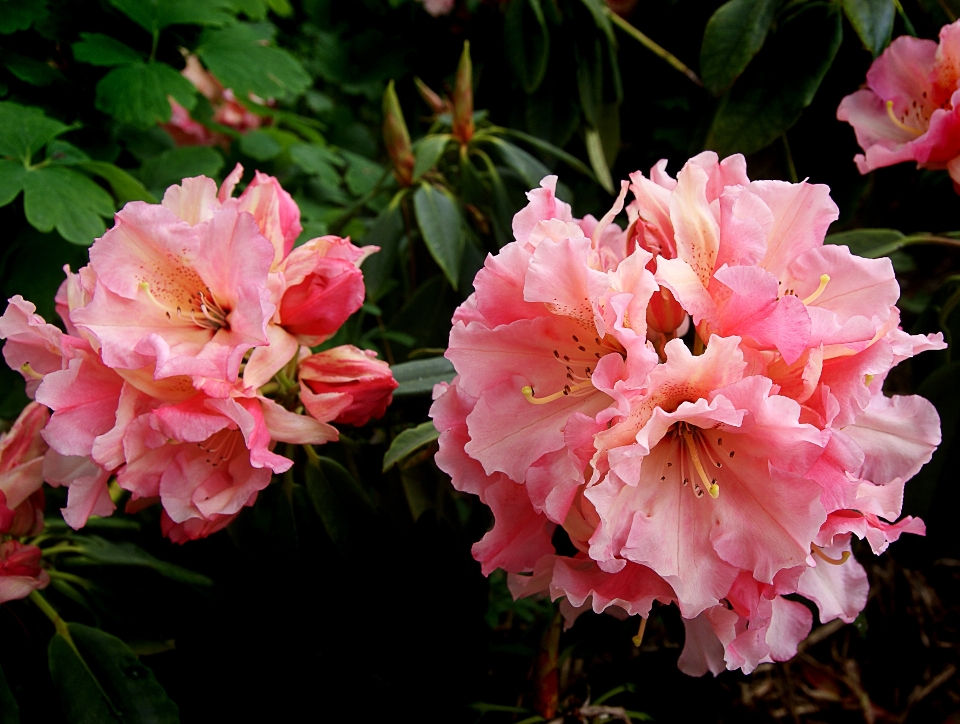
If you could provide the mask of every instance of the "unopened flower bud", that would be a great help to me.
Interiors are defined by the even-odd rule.
[[[413,153],[409,134],[395,90],[393,81],[390,81],[384,94],[383,101],[383,131],[386,148],[394,165],[394,174],[401,185],[408,186],[412,184],[412,176],[415,159]]]
[[[457,71],[453,95],[453,134],[463,145],[470,141],[474,133],[473,109],[472,64],[470,56],[469,41],[465,41],[463,50]]]

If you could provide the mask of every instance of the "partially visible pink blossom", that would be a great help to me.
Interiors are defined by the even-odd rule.
[[[0,532],[16,537],[38,534],[43,527],[44,496],[41,487],[43,482],[42,465],[47,446],[40,433],[49,418],[49,411],[37,402],[30,402],[21,413],[9,431],[0,438]]]
[[[456,0],[420,0],[429,14],[436,17],[450,13],[455,5]]]
[[[8,540],[0,543],[0,604],[27,597],[32,591],[45,588],[50,582],[49,574],[40,567],[42,552],[37,546],[23,544],[15,540]]]
[[[858,154],[854,159],[861,173],[906,161],[915,161],[920,168],[947,169],[956,185],[960,183],[960,99],[956,94],[960,86],[960,26],[960,20],[940,29],[939,42],[907,36],[897,37],[872,64],[865,79],[868,86],[844,98],[837,110],[837,118],[852,125],[864,154]]]

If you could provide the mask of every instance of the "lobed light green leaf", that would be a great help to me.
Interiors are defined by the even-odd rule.
[[[283,149],[282,145],[274,138],[270,134],[257,130],[246,133],[240,138],[240,150],[245,154],[259,161],[267,161],[272,159],[279,155]]]
[[[342,156],[346,159],[347,165],[344,177],[347,187],[354,196],[363,196],[373,190],[385,173],[383,167],[363,156],[343,151]]]
[[[78,61],[97,66],[103,66],[107,67],[139,62],[143,59],[138,52],[121,42],[110,36],[98,33],[80,33],[81,40],[72,44],[74,58]]]
[[[233,7],[230,0],[109,0],[111,4],[139,25],[152,34],[158,32],[169,25],[180,24],[187,24],[207,26],[221,26],[233,21],[234,17]]]
[[[157,203],[158,199],[146,189],[140,181],[122,169],[113,164],[100,161],[84,161],[77,164],[79,168],[102,178],[109,184],[118,204],[122,205],[131,201],[140,200],[152,203]]]
[[[21,163],[4,159],[0,159],[0,207],[4,206],[12,202],[22,190],[24,177],[29,172]]]
[[[340,184],[340,176],[335,167],[343,164],[342,159],[329,149],[313,144],[298,143],[290,147],[289,152],[292,160],[304,171],[309,174],[318,176],[320,181],[325,185],[335,187]]]
[[[49,15],[45,0],[4,0],[0,6],[0,34],[9,34],[19,31],[28,29],[35,23],[46,18]]]
[[[139,172],[139,176],[145,187],[158,196],[162,196],[165,189],[172,184],[178,184],[184,178],[202,175],[214,178],[224,166],[223,156],[215,149],[203,146],[193,146],[169,149],[145,162]]]
[[[700,56],[701,79],[709,91],[715,95],[720,95],[740,76],[763,46],[777,10],[784,0],[730,0],[718,8],[709,19],[704,32]]]
[[[48,117],[39,109],[10,102],[0,102],[0,155],[16,158],[29,163],[32,155],[54,138],[69,130],[69,126]]]
[[[430,253],[454,289],[458,287],[460,267],[465,241],[462,228],[463,220],[456,202],[447,191],[423,182],[413,195],[414,212],[424,241]]]
[[[170,121],[172,110],[167,96],[172,96],[176,101],[189,110],[196,104],[196,90],[190,82],[170,66],[160,63],[148,63],[138,62],[118,67],[111,71],[97,84],[95,104],[98,109],[112,116],[122,123],[138,128],[151,128],[154,124]]]
[[[115,210],[113,200],[107,192],[86,176],[64,167],[50,166],[29,171],[23,178],[24,210],[28,222],[39,231],[48,232],[54,229],[65,239],[75,244],[90,246],[106,229],[103,219],[112,217]]]
[[[276,30],[270,23],[237,23],[226,28],[203,31],[197,52],[207,67],[225,87],[230,88],[241,99],[251,93],[265,99],[300,95],[311,85],[311,79],[298,60],[285,50],[264,43],[272,40]]]

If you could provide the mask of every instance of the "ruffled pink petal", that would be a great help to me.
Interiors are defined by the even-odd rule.
[[[514,216],[512,224],[514,238],[522,244],[526,243],[532,229],[539,221],[555,218],[565,222],[573,221],[570,205],[557,199],[555,195],[557,180],[557,176],[547,176],[541,182],[541,188],[532,190],[526,194],[529,201],[528,205]]]
[[[505,478],[485,489],[484,501],[491,507],[494,517],[494,527],[472,549],[474,557],[480,562],[484,575],[488,575],[499,567],[510,572],[532,571],[538,559],[554,552],[551,538],[555,525],[544,516],[536,512],[530,502],[524,487]]]
[[[37,314],[35,305],[25,300],[19,294],[10,298],[7,308],[0,318],[0,339],[7,340],[2,349],[4,358],[10,368],[21,373],[26,381],[28,396],[33,397],[44,375],[61,369],[60,339],[63,333],[56,327],[47,323]]]
[[[820,622],[824,623],[839,618],[846,623],[852,623],[863,609],[866,604],[869,587],[866,571],[851,555],[845,563],[835,565],[818,557],[814,558],[816,566],[806,568],[800,577],[797,592],[818,605]],[[833,545],[822,549],[825,556],[837,561],[845,554],[850,552],[849,535],[836,539]]]

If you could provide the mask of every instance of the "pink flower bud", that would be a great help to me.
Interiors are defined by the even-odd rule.
[[[351,345],[342,345],[308,357],[300,365],[301,398],[308,412],[318,419],[329,419],[331,405],[345,405],[334,418],[335,422],[359,426],[364,424],[374,417],[381,418],[392,399],[392,391],[398,386],[387,363],[377,359],[373,351],[361,350]]]
[[[384,141],[389,155],[394,165],[394,173],[400,185],[409,186],[412,182],[412,175],[415,159],[412,152],[412,148],[409,134],[395,90],[393,81],[390,81],[384,94],[383,101],[383,129]]]
[[[49,575],[40,566],[42,551],[34,545],[26,545],[14,540],[8,540],[0,544],[0,603],[25,598],[34,590],[46,587],[50,580]]]

